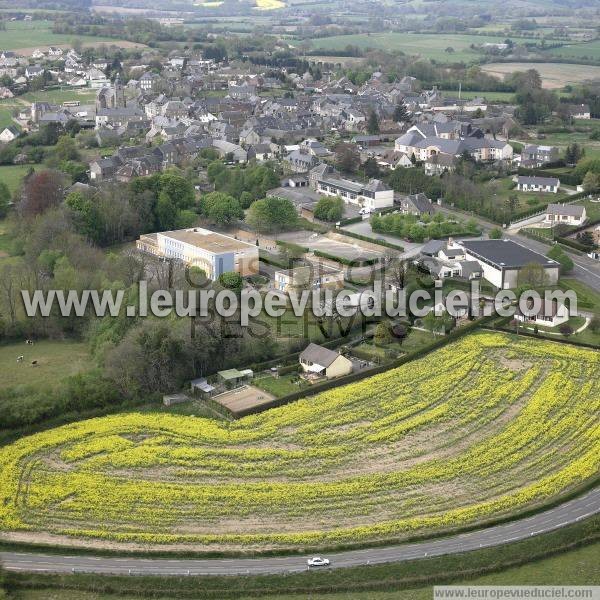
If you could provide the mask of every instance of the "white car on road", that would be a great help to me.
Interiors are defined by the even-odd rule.
[[[307,561],[308,566],[311,567],[327,566],[331,565],[329,559],[320,557],[312,557],[314,558],[309,558]]]

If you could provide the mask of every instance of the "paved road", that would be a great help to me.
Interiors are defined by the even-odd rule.
[[[585,494],[546,511],[524,519],[472,532],[441,539],[388,547],[357,550],[326,554],[334,567],[346,567],[393,562],[458,553],[498,545],[528,538],[574,523],[600,512],[600,487]],[[111,574],[200,575],[231,575],[299,572],[306,570],[306,556],[281,557],[214,559],[157,559],[51,555],[8,552],[0,552],[0,559],[5,569],[18,571],[57,572],[65,573],[80,572]]]

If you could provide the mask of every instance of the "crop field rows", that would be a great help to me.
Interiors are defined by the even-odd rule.
[[[492,519],[546,501],[596,475],[600,464],[600,353],[554,343],[480,332],[397,369],[229,424],[195,417],[151,414],[122,414],[76,423],[26,438],[0,449],[0,529],[5,539],[37,541],[44,533],[70,537],[68,541],[111,546],[132,542],[178,548],[225,550],[284,548],[390,539],[439,532]]]

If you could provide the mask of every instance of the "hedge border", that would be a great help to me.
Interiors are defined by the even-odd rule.
[[[236,417],[241,418],[248,415],[261,413],[267,410],[288,404],[302,398],[312,396],[331,389],[352,383],[385,372],[422,357],[434,350],[438,349],[472,332],[497,318],[497,314],[487,317],[483,317],[464,326],[454,330],[449,334],[438,339],[420,349],[379,366],[314,385],[309,388],[302,390],[277,398],[270,402],[237,413]]]
[[[353,232],[354,231],[344,230],[340,229],[339,232],[343,235],[381,246],[404,252],[404,247],[393,243],[386,240],[382,238],[374,238]]]

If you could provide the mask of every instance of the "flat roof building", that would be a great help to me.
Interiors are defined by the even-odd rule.
[[[548,285],[557,284],[559,276],[560,264],[511,240],[482,240],[460,241],[465,251],[466,260],[475,260],[481,265],[483,277],[495,286],[501,289],[517,288],[519,273],[523,268],[532,264],[540,265],[545,271]]]
[[[179,260],[188,265],[200,267],[211,280],[215,280],[224,272],[237,272],[244,276],[257,274],[259,270],[259,255],[257,246],[207,229],[197,227],[189,229],[161,232],[141,236],[136,244],[139,250],[164,258],[170,258]]]

